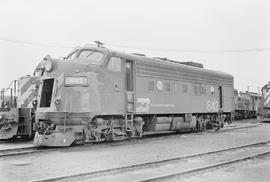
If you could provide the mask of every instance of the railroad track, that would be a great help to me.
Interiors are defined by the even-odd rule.
[[[182,176],[194,174],[226,166],[245,161],[261,157],[270,154],[270,141],[266,141],[231,148],[203,153],[162,160],[122,167],[91,172],[71,175],[57,177],[53,178],[37,180],[37,182],[44,181],[42,182],[63,181],[104,181],[102,182],[111,181],[133,181],[142,182],[163,181],[167,181],[171,179],[177,178],[181,178]]]
[[[0,150],[0,158],[3,157],[7,157],[19,155],[23,155],[37,153],[51,151],[57,150],[60,148],[43,148],[29,147],[25,147],[23,148],[19,148]]]
[[[18,143],[26,143],[32,140],[33,139],[9,139],[5,140],[4,139],[0,140],[0,144],[11,143],[15,143],[13,144]]]
[[[251,124],[247,126],[239,126],[241,127],[235,126],[231,126],[233,127],[228,126],[227,128],[223,128],[217,131],[213,130],[208,130],[204,132],[211,132],[209,133],[214,132],[223,132],[237,130],[249,128],[256,127],[264,124],[260,123],[257,123],[255,124]]]

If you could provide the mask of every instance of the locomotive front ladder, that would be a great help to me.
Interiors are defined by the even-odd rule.
[[[132,131],[133,129],[134,112],[135,103],[134,100],[134,93],[132,92],[126,92],[126,106],[125,123],[125,130],[128,131]]]

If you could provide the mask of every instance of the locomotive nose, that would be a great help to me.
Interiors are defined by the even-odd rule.
[[[70,132],[65,133],[61,132],[54,132],[53,134],[47,135],[45,134],[47,133],[42,134],[38,132],[36,132],[34,139],[34,143],[33,141],[34,146],[39,147],[43,146],[58,147],[64,147],[69,146],[75,141],[75,137],[74,133]]]

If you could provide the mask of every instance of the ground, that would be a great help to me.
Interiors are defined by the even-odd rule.
[[[184,133],[176,135],[154,138],[148,138],[143,140],[122,142],[95,144],[83,147],[76,147],[54,151],[17,156],[5,158],[0,158],[0,177],[1,181],[29,181],[45,179],[55,177],[101,170],[154,161],[206,152],[221,149],[243,145],[257,142],[270,140],[270,124],[261,124],[260,126],[223,132],[219,132]],[[268,181],[270,172],[270,162],[264,161],[257,162],[252,161],[245,165],[241,165],[237,167],[220,169],[215,171],[199,174],[193,177],[187,177],[180,180],[189,181],[222,181],[244,181],[254,179],[249,181]],[[236,125],[246,125],[254,122],[237,122]]]
[[[190,177],[178,178],[171,180],[171,181],[192,182],[217,182],[215,181],[222,182],[243,182],[241,181],[250,182],[268,182],[270,178],[270,157],[266,157],[266,158],[245,162],[231,166],[220,169],[214,171],[210,171],[203,173]]]

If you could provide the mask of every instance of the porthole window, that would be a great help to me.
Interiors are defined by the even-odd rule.
[[[156,87],[158,91],[162,91],[163,89],[163,82],[159,80],[156,82]]]
[[[214,94],[215,90],[213,86],[211,86],[210,89],[211,94]]]

